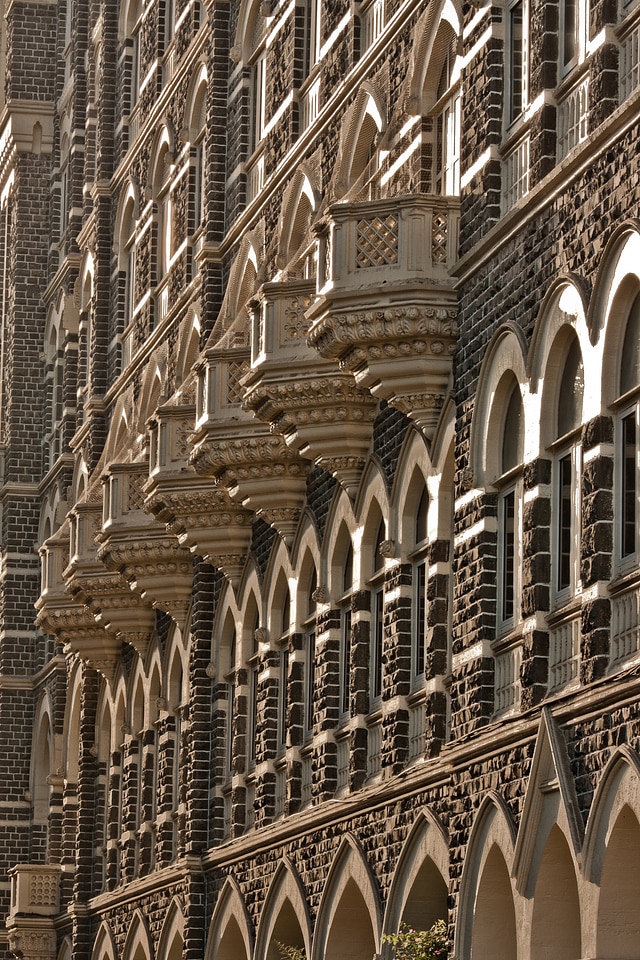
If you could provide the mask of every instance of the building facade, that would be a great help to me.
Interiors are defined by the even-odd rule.
[[[509,0],[493,5],[445,0],[2,0],[0,54],[5,79],[0,120],[0,803],[1,954],[33,960],[279,960],[281,944],[301,949],[308,960],[392,958],[385,935],[445,919],[456,960],[640,960],[640,161],[640,4],[635,0]]]

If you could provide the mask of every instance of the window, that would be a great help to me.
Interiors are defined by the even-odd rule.
[[[500,463],[502,480],[498,482],[499,489],[498,512],[498,568],[498,632],[503,633],[511,629],[518,620],[519,608],[519,577],[520,563],[519,546],[521,541],[520,524],[520,506],[521,498],[520,475],[516,472],[522,461],[522,423],[523,415],[521,395],[519,385],[514,381],[508,401],[503,426]]]
[[[373,574],[370,584],[372,588],[371,611],[370,692],[371,698],[374,703],[380,699],[382,694],[383,674],[384,609],[384,569],[385,561],[380,549],[385,537],[384,520],[380,519],[375,544],[373,564]]]
[[[314,716],[315,657],[315,649],[316,633],[315,628],[317,576],[314,566],[307,595],[307,618],[305,622],[306,635],[305,650],[305,667],[304,720],[304,740],[308,740],[313,736]]]
[[[510,125],[523,113],[527,101],[528,85],[528,6],[525,0],[513,0],[508,4],[507,21],[507,118]]]
[[[428,614],[427,595],[428,567],[428,535],[427,520],[429,504],[427,489],[423,486],[422,492],[419,502],[415,522],[415,551],[412,556],[413,566],[412,578],[413,590],[412,649],[411,657],[412,669],[412,684],[416,685],[424,679],[427,632],[427,618]]]
[[[341,716],[348,717],[350,710],[351,644],[352,613],[350,604],[353,584],[353,549],[350,540],[344,562],[342,587],[343,593],[340,618],[341,622],[340,645],[340,682],[339,707]]]
[[[559,51],[561,75],[566,74],[571,68],[584,59],[585,53],[587,25],[587,9],[586,0],[561,0],[559,12],[560,19],[559,30]]]
[[[289,649],[288,645],[290,628],[290,617],[291,609],[289,592],[287,588],[282,607],[280,665],[278,711],[278,752],[283,753],[286,747],[287,733],[288,689],[289,661]]]
[[[251,152],[256,150],[263,138],[265,125],[266,89],[266,49],[263,45],[256,53],[252,61],[251,78]]]
[[[582,419],[582,403],[584,384],[583,364],[578,340],[573,336],[565,361],[558,398],[557,415],[557,435],[559,440],[554,465],[554,511],[553,586],[557,600],[561,600],[566,594],[575,592],[579,579],[580,527],[580,503],[581,447],[576,434]]]
[[[434,176],[435,192],[444,195],[458,195],[460,188],[460,149],[461,99],[459,89],[459,67],[457,66],[456,41],[452,38],[451,44],[444,58],[437,90],[437,100],[434,110],[435,115]]]
[[[303,18],[302,43],[302,80],[306,79],[319,58],[320,26],[319,16],[320,12],[320,0],[306,0],[302,9]]]
[[[618,544],[618,558],[622,565],[638,555],[638,523],[640,518],[638,508],[639,424],[639,408],[637,388],[640,383],[640,292],[634,299],[626,325],[619,371],[619,390],[620,404],[618,416],[617,498],[618,502],[616,539]]]

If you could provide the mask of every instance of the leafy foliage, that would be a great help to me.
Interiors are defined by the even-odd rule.
[[[276,944],[280,953],[282,960],[306,960],[306,956],[304,948],[284,944],[276,940]]]
[[[416,930],[405,923],[401,923],[399,933],[384,935],[383,940],[392,946],[395,960],[445,960],[448,954],[449,942],[447,934],[447,928],[444,920],[438,920],[429,930],[423,931]]]

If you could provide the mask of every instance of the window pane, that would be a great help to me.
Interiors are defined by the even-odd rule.
[[[625,332],[620,371],[620,394],[623,395],[640,383],[640,294],[637,294],[630,311]]]
[[[636,437],[636,419],[635,412],[622,419],[622,434],[623,448],[621,478],[622,482],[621,551],[622,558],[636,552],[636,502],[637,498],[636,481],[636,466],[637,460]]]
[[[561,380],[557,415],[558,431],[557,435],[561,437],[578,426],[582,419],[582,413],[584,382],[583,366],[579,342],[574,337],[567,356]]]
[[[571,455],[567,455],[560,460],[558,466],[558,533],[557,556],[557,577],[556,584],[559,591],[568,588],[570,584],[572,533],[572,472]]]
[[[562,37],[563,51],[563,66],[568,65],[577,55],[577,3],[573,0],[564,0],[563,5],[563,33]]]
[[[514,120],[523,110],[523,44],[524,40],[523,27],[523,2],[518,2],[511,7],[509,23],[510,31],[509,68],[510,78],[510,121]]]
[[[375,593],[374,600],[374,614],[372,626],[372,664],[371,695],[374,700],[380,698],[382,691],[382,658],[383,636],[383,591],[381,589]]]
[[[513,388],[505,416],[502,445],[502,457],[501,472],[504,473],[519,464],[522,458],[522,401],[519,387],[516,383]]]
[[[281,747],[286,746],[286,735],[287,713],[288,693],[287,689],[288,677],[289,651],[285,648],[281,653],[280,690],[279,705],[279,743]]]
[[[350,708],[350,660],[351,638],[351,624],[352,616],[350,610],[344,610],[342,616],[341,652],[340,663],[340,669],[341,673],[340,682],[340,712],[344,714],[348,713]]]
[[[501,569],[502,579],[501,588],[501,621],[507,621],[513,618],[514,614],[515,557],[515,491],[513,489],[502,498],[501,511]]]
[[[314,715],[313,704],[313,696],[315,681],[315,633],[310,633],[307,639],[306,685],[306,694],[305,729],[309,735],[313,730]]]
[[[425,670],[425,655],[427,616],[427,589],[426,561],[422,561],[416,568],[415,599],[414,651],[413,656],[414,676],[419,677],[423,675]]]

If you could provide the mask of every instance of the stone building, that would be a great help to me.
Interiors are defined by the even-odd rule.
[[[365,960],[391,954],[384,937],[406,922],[422,930],[444,918],[457,960],[640,960],[640,161],[640,2],[636,0],[503,0],[187,0],[1,0],[0,62],[5,76],[0,124],[0,906],[6,919],[0,952],[32,960],[279,960],[279,943],[302,948],[307,960]]]

